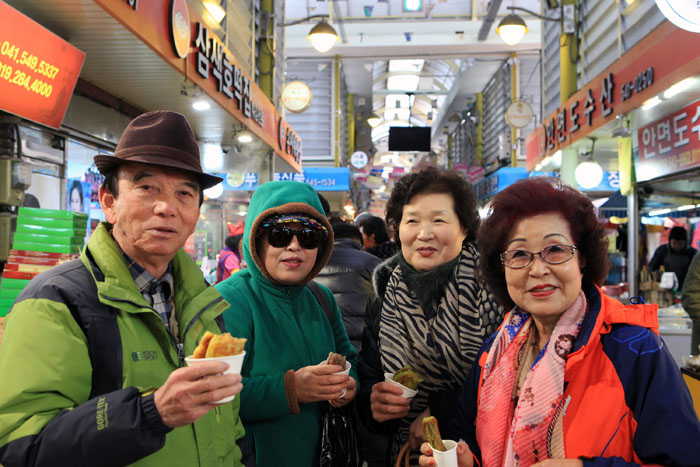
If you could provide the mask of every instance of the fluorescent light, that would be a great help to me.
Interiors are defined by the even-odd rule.
[[[675,84],[670,87],[663,93],[663,96],[666,100],[670,98],[693,87],[695,80],[694,76],[683,80]]]
[[[217,0],[204,0],[203,3],[204,6],[208,12],[217,23],[220,23],[223,19],[225,17],[226,13],[225,9],[221,6]]]
[[[208,170],[220,170],[223,166],[223,153],[220,145],[211,143],[203,143],[203,160],[204,168]]]
[[[253,135],[249,132],[246,130],[242,130],[244,131],[239,132],[237,136],[237,140],[239,143],[246,144],[251,143],[253,140]]]
[[[207,100],[201,99],[193,102],[192,105],[193,109],[197,110],[198,111],[202,111],[209,110],[211,107],[210,103]]]
[[[667,208],[669,209],[661,209],[649,211],[648,215],[652,217],[660,216],[668,213],[673,212],[673,209]]]
[[[644,102],[642,106],[642,110],[647,110],[652,108],[662,102],[661,98],[657,96],[651,98]]]
[[[562,159],[562,152],[561,150],[557,150],[551,157],[552,162],[558,167],[562,166],[561,165]]]

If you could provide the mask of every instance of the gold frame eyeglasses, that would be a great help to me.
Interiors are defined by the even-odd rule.
[[[528,267],[533,263],[535,256],[539,255],[543,262],[552,265],[556,265],[565,263],[572,259],[577,251],[577,247],[573,245],[561,244],[556,244],[547,246],[538,252],[531,252],[527,250],[519,249],[508,250],[500,254],[501,261],[503,265],[512,269],[522,269]]]

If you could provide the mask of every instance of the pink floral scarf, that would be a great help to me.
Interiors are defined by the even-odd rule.
[[[476,433],[481,452],[484,467],[517,466],[528,466],[546,459],[564,456],[562,421],[566,403],[563,398],[565,361],[577,336],[587,308],[585,296],[581,292],[573,305],[562,314],[546,346],[537,356],[526,376],[518,399],[513,389],[518,383],[520,353],[527,342],[534,323],[529,314],[516,308],[512,311],[499,331],[489,352],[481,374],[482,382],[479,394]]]

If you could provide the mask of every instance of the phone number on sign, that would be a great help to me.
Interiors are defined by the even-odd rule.
[[[10,58],[20,65],[25,66],[33,71],[50,79],[54,79],[61,69],[44,61],[26,51],[22,51],[19,47],[6,40],[0,44],[0,55],[9,57]]]
[[[29,75],[19,70],[15,69],[10,65],[0,62],[0,78],[5,80],[12,84],[22,87],[28,91],[30,91],[47,98],[51,96],[53,91],[53,86],[38,79],[34,79]]]

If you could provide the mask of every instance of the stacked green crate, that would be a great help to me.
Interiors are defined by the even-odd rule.
[[[83,244],[88,218],[85,214],[68,211],[33,208],[21,207],[17,220],[17,229],[13,239],[12,249],[16,250],[50,252],[55,253],[78,254]]]
[[[17,228],[13,238],[12,249],[0,281],[0,317],[6,315],[17,297],[32,278],[44,270],[48,269],[79,254],[84,242],[88,217],[84,214],[66,211],[20,207],[17,221]]]

